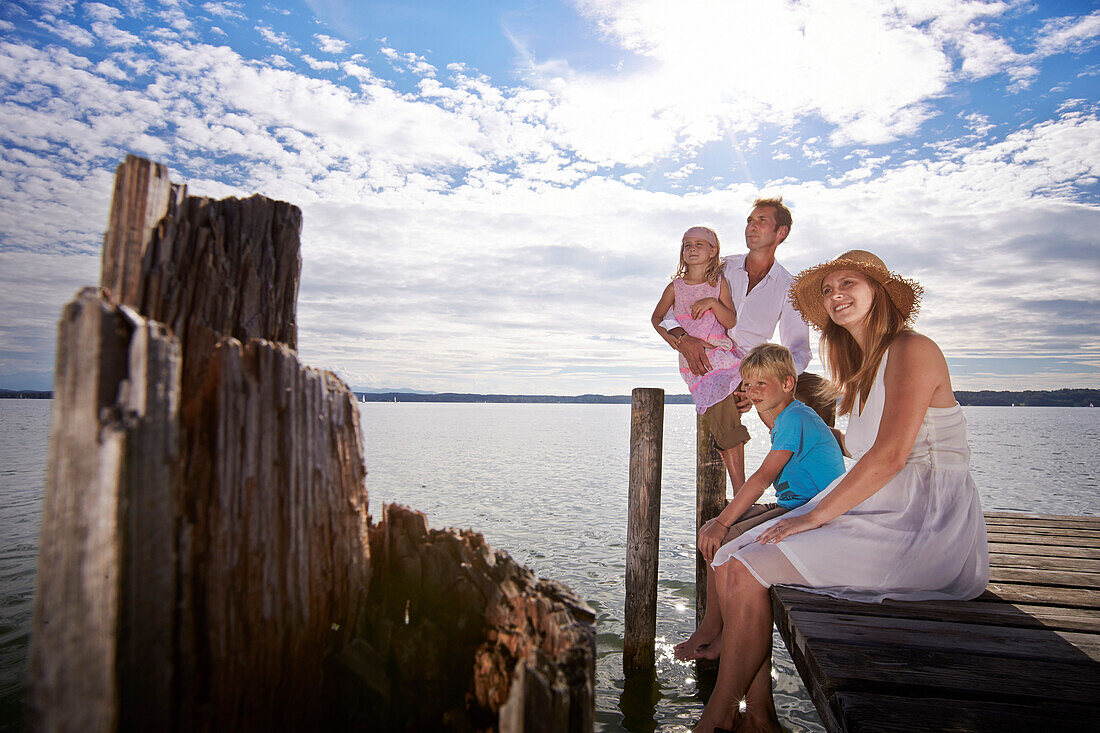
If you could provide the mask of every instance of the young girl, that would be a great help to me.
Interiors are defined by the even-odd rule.
[[[679,342],[660,324],[671,307],[677,321],[687,334],[713,344],[706,352],[713,369],[701,377],[693,373],[681,353],[679,360],[680,373],[687,384],[698,412],[702,414],[719,447],[736,493],[745,480],[743,468],[736,476],[731,456],[737,447],[748,440],[748,430],[736,420],[728,420],[730,410],[737,411],[736,399],[733,395],[741,380],[739,373],[740,356],[726,331],[737,323],[728,283],[722,275],[723,266],[718,238],[714,231],[705,227],[691,227],[683,236],[678,270],[674,279],[665,289],[650,319],[658,333],[675,348]]]

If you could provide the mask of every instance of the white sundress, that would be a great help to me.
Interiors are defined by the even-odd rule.
[[[762,561],[754,562],[750,543],[777,520],[761,524],[720,548],[713,561],[714,568],[735,557],[765,585],[793,585],[813,592],[859,601],[957,599],[970,599],[982,594],[990,578],[986,528],[976,487],[968,469],[970,453],[966,438],[966,424],[960,405],[946,408],[928,408],[905,466],[884,487],[851,510],[816,529],[789,536],[772,547],[779,549],[802,578],[774,577],[777,571]],[[856,461],[875,443],[885,400],[884,376],[889,352],[884,355],[862,413],[851,415],[845,443]],[[807,513],[844,478],[843,474],[812,500],[784,515],[784,519]]]

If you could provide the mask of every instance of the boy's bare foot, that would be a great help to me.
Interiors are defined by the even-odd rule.
[[[720,634],[700,626],[688,639],[674,646],[674,655],[677,660],[684,661],[700,658],[702,648],[711,645],[716,638],[720,638]],[[716,652],[713,657],[703,657],[706,658],[717,658],[718,654]],[[714,651],[720,650],[719,644]]]

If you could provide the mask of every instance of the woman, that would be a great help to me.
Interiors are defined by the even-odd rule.
[[[770,691],[770,653],[772,618],[768,587],[777,584],[798,586],[814,592],[861,601],[947,599],[970,599],[985,590],[989,572],[984,520],[970,470],[963,414],[953,395],[946,360],[934,342],[908,328],[919,308],[922,286],[891,273],[877,256],[858,249],[799,273],[791,285],[790,298],[805,320],[822,332],[820,348],[840,401],[839,413],[851,415],[844,443],[856,464],[814,499],[778,520],[759,526],[719,549],[714,559],[723,626],[721,662],[716,686],[697,729],[706,733],[738,725],[740,730],[779,730]],[[734,708],[744,697],[746,709],[738,714]]]

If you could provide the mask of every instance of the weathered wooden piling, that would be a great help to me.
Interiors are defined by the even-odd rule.
[[[655,661],[656,606],[660,515],[660,500],[663,436],[664,390],[655,388],[634,388],[632,392],[626,579],[625,624],[623,660],[624,672],[629,673],[652,669]]]
[[[696,521],[696,536],[704,523],[715,517],[726,507],[726,470],[717,446],[702,415],[697,414],[696,488],[697,492]],[[702,622],[707,602],[707,581],[708,563],[697,551],[696,556],[696,627]],[[702,660],[697,660],[697,667],[701,669],[718,669],[715,660]]]
[[[182,730],[333,730],[351,726],[466,730],[464,721],[503,731],[591,731],[595,647],[592,611],[561,586],[524,575],[504,553],[490,553],[476,534],[435,553],[413,542],[372,581],[370,522],[357,405],[348,388],[333,374],[301,366],[295,353],[301,214],[295,206],[258,197],[217,201],[187,196],[162,166],[131,156],[119,167],[104,253],[102,289],[85,289],[66,308],[60,322],[49,461],[44,502],[28,690],[30,727],[48,731]],[[388,634],[395,619],[380,613],[404,587],[403,570],[415,563],[439,570],[450,561],[480,604],[501,584],[498,600],[463,618],[471,638],[483,638],[476,655],[455,656],[409,637],[381,656],[382,666],[340,664]],[[459,691],[420,709],[386,678],[398,668],[396,658],[431,659],[433,673]],[[384,689],[385,716],[372,697]],[[417,597],[406,595],[405,608],[418,607]],[[490,663],[491,674],[477,674],[480,663]]]

